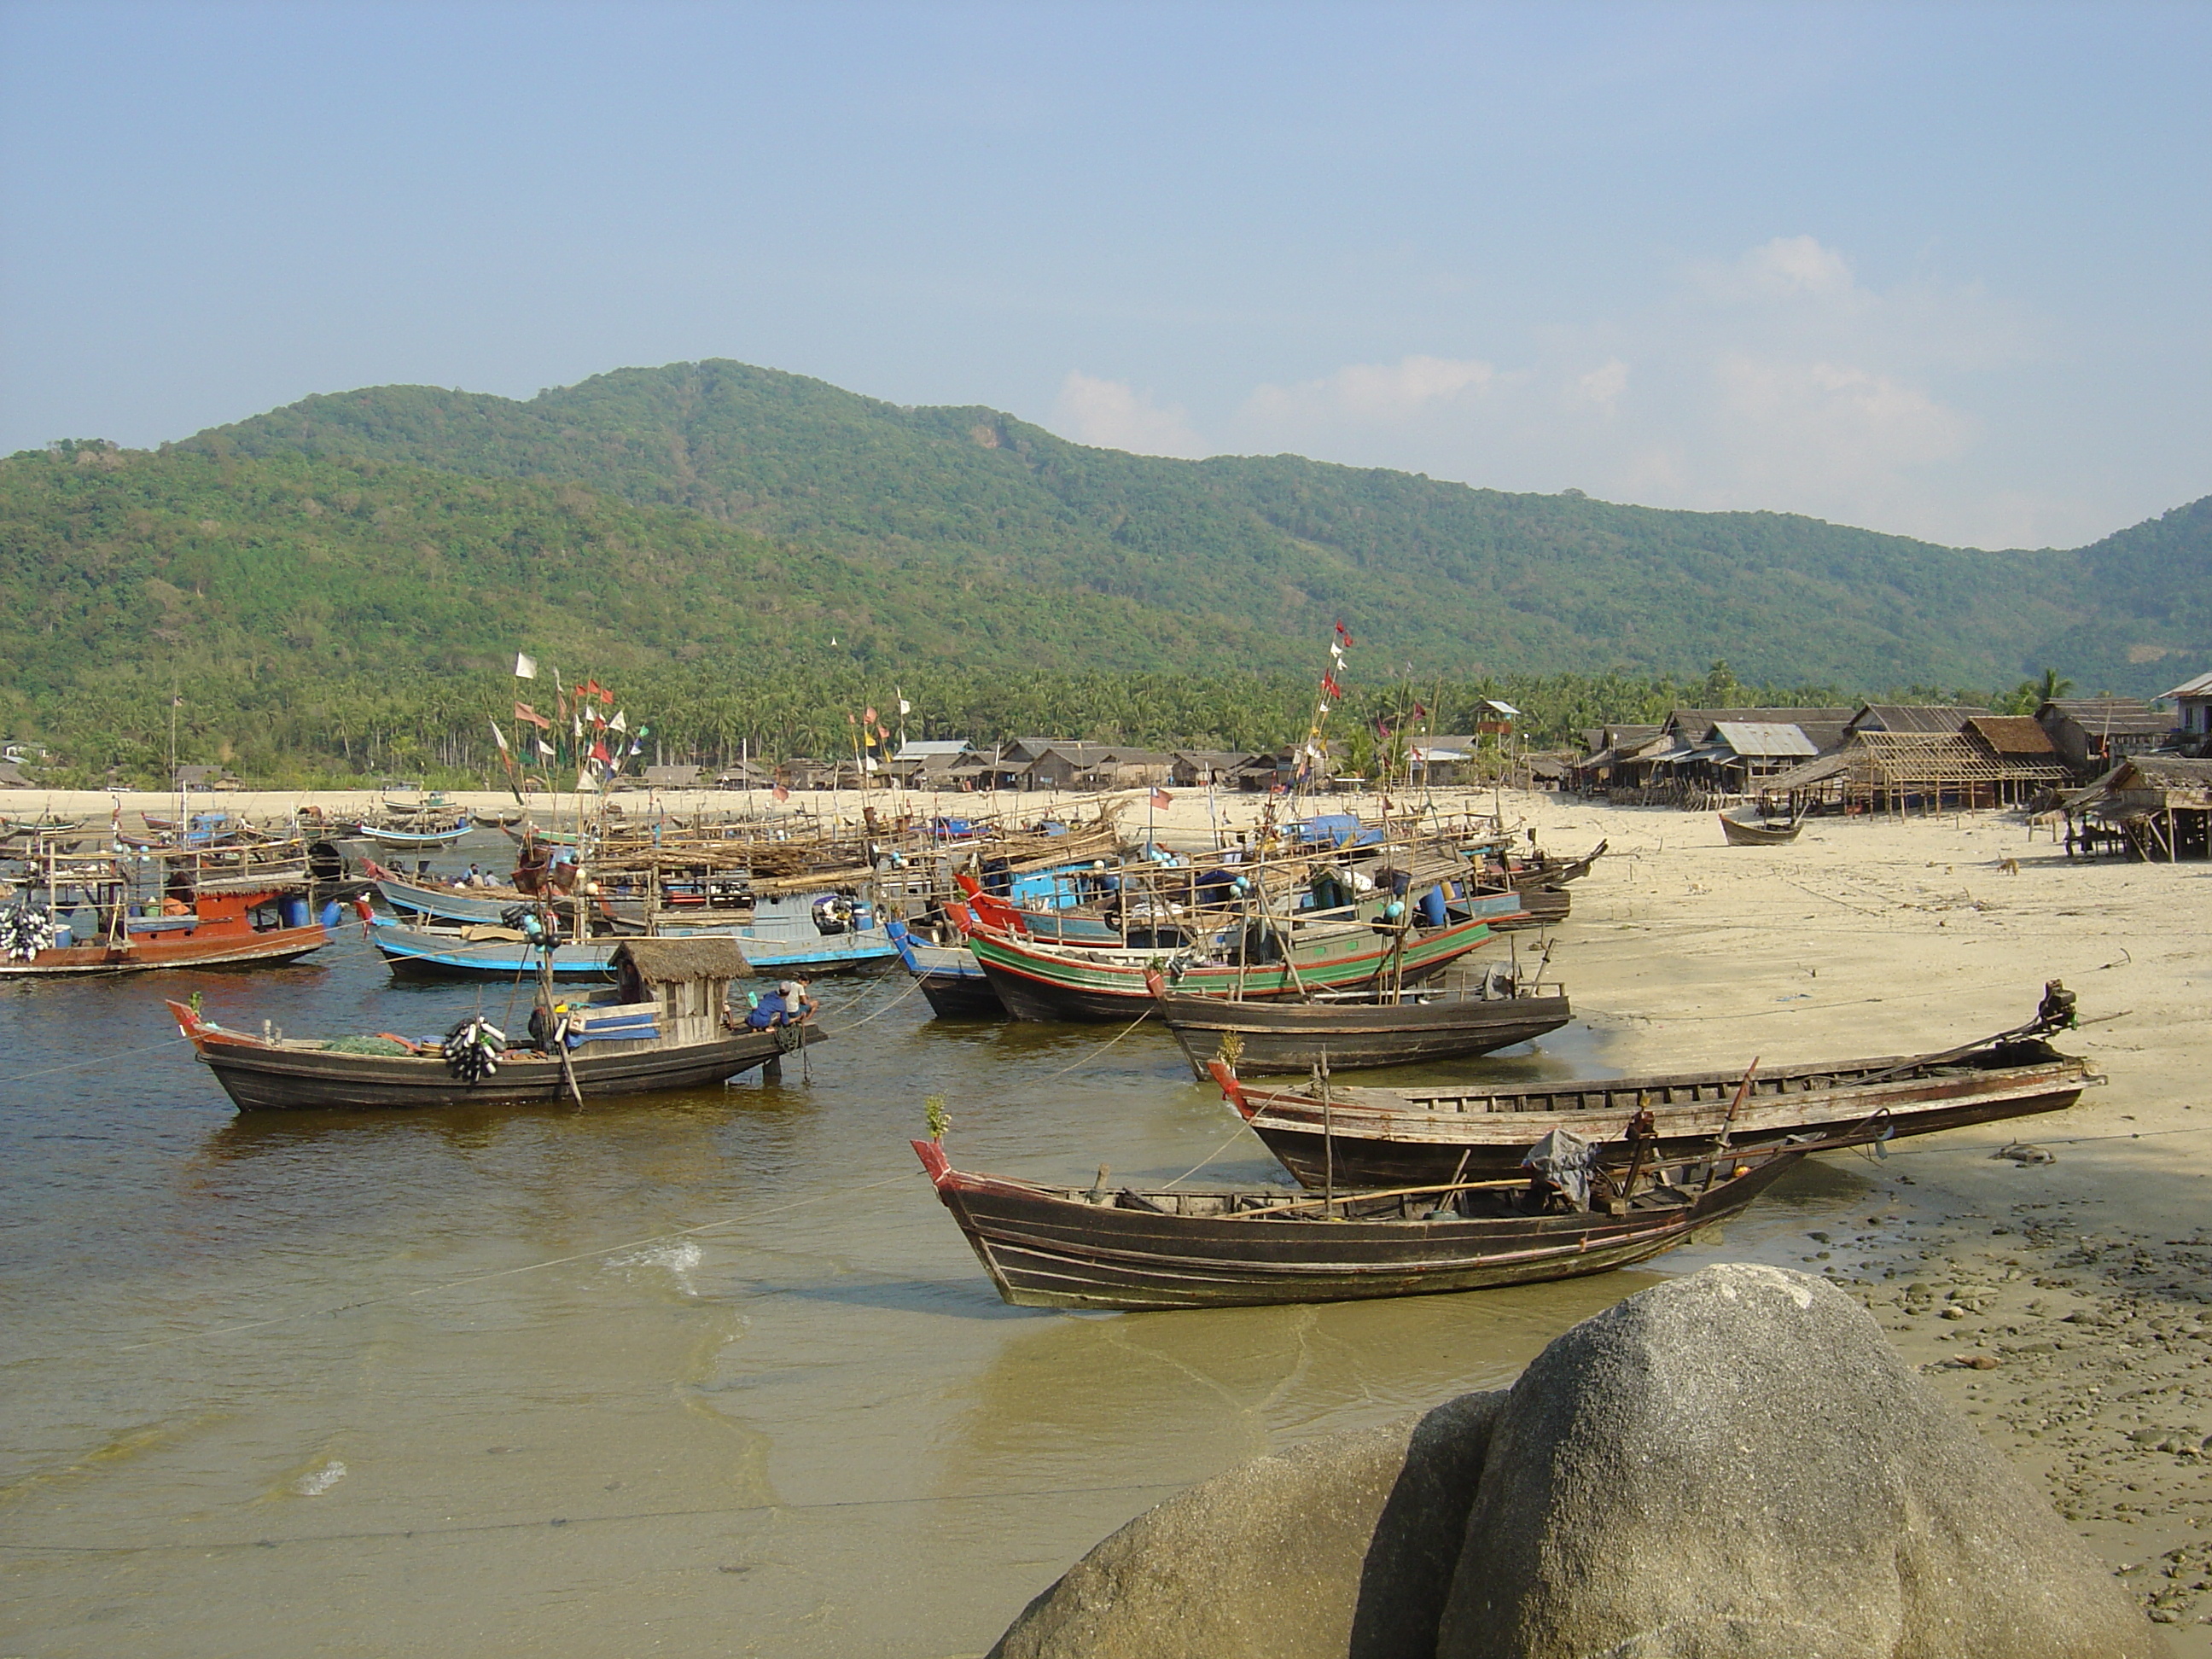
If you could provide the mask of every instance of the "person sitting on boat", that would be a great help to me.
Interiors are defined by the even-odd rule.
[[[749,1029],[767,1030],[802,1023],[814,1013],[817,1008],[808,994],[805,981],[787,981],[780,982],[775,991],[759,999],[745,1018]]]

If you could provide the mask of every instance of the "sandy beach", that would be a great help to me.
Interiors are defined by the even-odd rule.
[[[1573,917],[1553,934],[1552,967],[1622,1071],[1929,1052],[2022,1023],[2052,977],[2077,992],[2084,1029],[2060,1040],[2110,1079],[2065,1114],[1911,1141],[1847,1164],[1869,1187],[1850,1229],[1807,1233],[1800,1262],[1859,1293],[1899,1346],[2001,1450],[2042,1483],[2053,1504],[2136,1590],[2183,1654],[2212,1654],[2212,1236],[2204,1211],[2212,1170],[2212,1030],[2203,1014],[2212,976],[2212,868],[2075,862],[2016,814],[1970,813],[1906,821],[1818,819],[1790,848],[1728,848],[1712,817],[1507,792],[1504,809],[1562,856],[1607,840],[1611,852],[1576,890]],[[1178,791],[1157,828],[1178,842],[1255,821],[1261,799]],[[921,811],[1066,812],[1068,799],[877,793],[873,802]],[[374,802],[374,795],[295,797],[239,792],[194,800],[267,817],[307,800],[331,808]],[[114,797],[19,791],[0,804],[11,815],[106,813]],[[797,795],[783,811],[857,817],[858,796]],[[744,807],[741,794],[664,795],[676,812]],[[1122,811],[1125,826],[1142,827],[1149,814],[1141,793]],[[161,809],[173,797],[123,796],[124,810]],[[1374,811],[1375,799],[1345,796],[1328,809]],[[1489,793],[1436,803],[1488,810]],[[512,797],[471,794],[456,800],[495,808]],[[617,798],[630,813],[654,804],[637,793]],[[2015,1158],[1999,1150],[2021,1139],[2039,1149]]]

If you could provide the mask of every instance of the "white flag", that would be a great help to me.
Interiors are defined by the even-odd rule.
[[[897,699],[897,712],[902,717],[909,714],[911,710],[911,703],[903,697],[902,690],[895,687],[895,694]]]
[[[535,679],[538,676],[538,665],[535,659],[529,655],[518,652],[514,670],[514,677],[527,679]]]
[[[609,723],[612,730],[619,732],[627,732],[625,712],[619,709]]]
[[[539,756],[550,760],[556,757],[556,750],[541,735],[537,740],[537,749]]]
[[[489,722],[500,750],[504,754],[509,752],[509,744],[501,729],[495,719]]]

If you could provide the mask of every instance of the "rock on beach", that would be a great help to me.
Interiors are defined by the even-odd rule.
[[[1468,1395],[1400,1424],[1324,1437],[1224,1473],[1129,1522],[1030,1604],[993,1651],[1006,1659],[1124,1659],[1202,1653],[1238,1659],[2150,1659],[2162,1650],[2154,1628],[2033,1490],[1899,1358],[1858,1304],[1822,1280],[1778,1268],[1726,1263],[1642,1292],[1562,1334],[1504,1395]]]

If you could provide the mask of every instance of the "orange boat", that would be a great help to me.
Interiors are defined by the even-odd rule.
[[[287,963],[331,943],[331,932],[308,913],[307,895],[298,885],[270,886],[258,884],[230,890],[205,886],[186,902],[182,914],[123,918],[121,932],[82,943],[46,945],[26,957],[15,954],[0,960],[0,978],[132,972],[161,969],[252,966]]]

